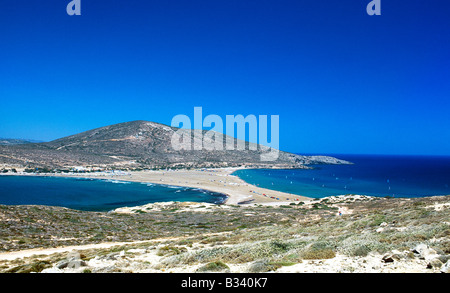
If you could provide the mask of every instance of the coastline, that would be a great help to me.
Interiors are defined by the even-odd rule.
[[[311,198],[303,196],[282,192],[256,186],[248,183],[231,173],[243,168],[218,168],[216,169],[175,170],[164,171],[163,170],[151,171],[134,171],[122,174],[106,173],[63,174],[48,173],[38,174],[25,174],[21,173],[7,174],[1,174],[1,176],[34,176],[57,177],[76,178],[105,179],[121,181],[144,183],[148,183],[171,186],[175,186],[192,188],[219,193],[228,197],[223,203],[228,205],[245,204],[260,204],[264,205],[283,204],[288,204],[293,202],[306,201],[311,200]]]
[[[304,202],[296,202],[290,194],[290,200],[276,200],[259,194],[267,190],[267,195],[275,196],[277,192],[257,187],[242,181],[239,177],[232,175],[236,168],[192,170],[131,172],[116,174],[111,173],[83,174],[17,174],[24,176],[66,177],[148,183],[204,189],[231,195],[225,205],[194,203],[166,202],[119,208],[107,213],[80,211],[60,207],[38,206],[3,206],[1,211],[2,221],[6,223],[5,238],[0,256],[0,271],[13,273],[34,272],[50,273],[85,272],[197,273],[207,269],[218,257],[228,273],[253,273],[272,272],[287,273],[320,272],[342,273],[363,272],[395,273],[406,272],[448,272],[448,228],[449,196],[440,196],[421,198],[384,198],[359,195],[345,195],[314,199],[305,198]],[[67,266],[74,258],[79,257],[80,266],[74,268]],[[254,200],[239,206],[233,203]],[[211,251],[219,253],[211,255]]]
[[[260,187],[248,183],[238,177],[231,174],[241,168],[220,168],[218,169],[192,170],[160,171],[150,171],[132,172],[130,177],[126,181],[143,182],[148,182],[158,184],[163,184],[201,189],[224,194],[229,198],[223,203],[232,205],[244,202],[249,202],[253,204],[266,204],[275,203],[284,204],[297,201],[312,200],[310,198]]]

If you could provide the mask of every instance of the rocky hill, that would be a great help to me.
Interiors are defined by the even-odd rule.
[[[14,139],[4,138],[0,138],[0,145],[18,145],[23,144],[38,143],[43,141],[38,141],[26,139]]]
[[[245,141],[246,149],[241,151],[235,150],[176,150],[172,148],[171,140],[174,133],[180,129],[157,123],[145,121],[132,121],[103,127],[44,143],[37,143],[17,145],[0,146],[0,164],[9,165],[17,165],[25,167],[65,168],[76,166],[87,166],[107,168],[131,168],[135,169],[144,168],[191,167],[222,167],[246,165],[256,167],[285,168],[302,168],[306,165],[323,163],[330,164],[342,164],[347,162],[335,158],[322,156],[302,156],[280,151],[278,159],[272,162],[261,162],[261,154],[267,152],[262,145],[258,145],[256,150],[249,149],[249,143]],[[234,139],[235,145],[239,141]],[[222,140],[226,141],[225,134]]]

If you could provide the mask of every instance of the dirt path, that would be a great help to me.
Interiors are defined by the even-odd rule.
[[[110,248],[115,246],[132,245],[140,244],[145,243],[149,243],[180,240],[188,238],[193,236],[183,236],[179,237],[174,237],[162,238],[146,240],[127,242],[109,242],[93,244],[82,245],[76,246],[69,246],[53,248],[40,248],[25,250],[2,253],[0,253],[0,260],[14,260],[14,259],[30,257],[34,255],[49,255],[57,253],[62,253],[66,252],[87,250],[94,249],[101,249]],[[211,233],[203,234],[203,236],[213,236],[226,234],[231,232],[221,232],[219,233]]]

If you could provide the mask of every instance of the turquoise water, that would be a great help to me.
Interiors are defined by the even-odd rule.
[[[234,174],[249,183],[262,187],[299,195],[316,198],[336,195],[351,194],[357,194],[374,196],[411,197],[418,197],[438,195],[450,195],[450,157],[402,156],[377,156],[343,155],[336,157],[355,163],[351,165],[315,165],[313,170],[305,170],[301,169],[291,170],[238,170]]]
[[[107,211],[126,206],[137,206],[157,202],[177,201],[184,202],[188,201],[193,202],[203,202],[219,204],[225,201],[227,197],[225,195],[198,189],[146,183],[127,182],[115,180],[110,180],[75,178],[36,177],[34,176],[0,176],[0,204],[9,205],[37,205],[60,206],[79,210],[98,211]]]

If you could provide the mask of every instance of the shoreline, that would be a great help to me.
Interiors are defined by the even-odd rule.
[[[31,173],[25,173],[1,174],[0,176],[32,176],[51,177],[80,178],[106,180],[113,180],[129,182],[146,183],[157,184],[165,186],[173,186],[191,188],[222,194],[227,197],[222,204],[230,205],[243,204],[247,205],[256,204],[268,204],[270,205],[277,204],[281,205],[295,202],[312,200],[312,198],[278,191],[260,187],[250,184],[231,173],[244,168],[226,168],[208,169],[182,170],[171,170],[165,171],[159,170],[153,171],[134,171],[116,174],[112,173],[95,173],[73,174],[45,173],[39,174]]]

